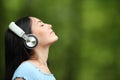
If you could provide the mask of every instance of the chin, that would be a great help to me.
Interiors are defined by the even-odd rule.
[[[51,44],[55,43],[58,39],[58,36],[56,36],[52,39]]]
[[[55,40],[57,41],[58,40],[58,36],[55,36]]]
[[[56,36],[53,41],[54,42],[56,42],[58,40],[58,36]]]

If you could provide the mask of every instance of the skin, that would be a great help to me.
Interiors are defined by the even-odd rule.
[[[52,29],[52,25],[42,22],[40,19],[34,17],[30,17],[31,21],[31,28],[32,32],[38,39],[38,44],[32,51],[33,54],[29,60],[26,61],[28,61],[34,65],[38,68],[44,73],[48,74],[52,74],[51,73],[48,67],[47,63],[49,51],[50,46],[56,41],[58,40],[58,38],[54,31]],[[15,79],[18,80],[24,80],[22,79]]]
[[[30,18],[32,22],[31,26],[32,32],[38,39],[38,43],[37,48],[36,46],[33,50],[33,54],[35,55],[31,55],[33,56],[27,61],[29,61],[36,66],[43,72],[49,74],[51,73],[47,65],[47,61],[49,52],[49,48],[51,45],[52,44],[56,41],[58,40],[58,38],[52,29],[52,25],[48,24],[47,24],[43,22],[39,19],[34,17],[30,17]]]

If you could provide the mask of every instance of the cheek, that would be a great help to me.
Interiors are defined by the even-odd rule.
[[[37,34],[38,39],[40,43],[46,43],[49,39],[49,34],[46,33],[48,32],[41,32]]]
[[[51,35],[48,31],[44,30],[39,31],[41,30],[36,30],[34,33],[38,39],[39,44],[44,45],[49,44],[54,42],[58,39],[56,35],[54,34]]]

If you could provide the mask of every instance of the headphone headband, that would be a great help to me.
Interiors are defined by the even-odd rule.
[[[20,37],[22,37],[25,33],[20,27],[15,24],[15,22],[11,22],[9,25],[9,29],[13,32]]]

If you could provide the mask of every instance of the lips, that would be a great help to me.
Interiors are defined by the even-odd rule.
[[[54,31],[51,31],[50,34],[54,33]]]

